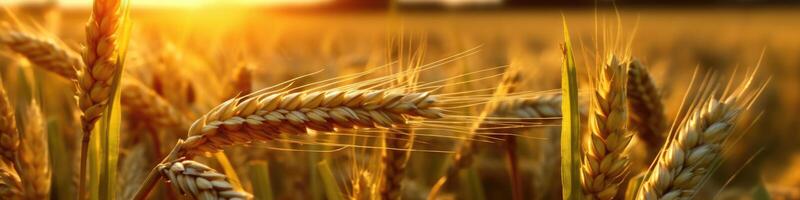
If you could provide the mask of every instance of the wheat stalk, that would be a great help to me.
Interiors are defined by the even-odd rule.
[[[19,173],[24,184],[27,199],[49,199],[51,179],[51,172],[49,164],[49,154],[47,137],[47,133],[44,129],[45,125],[42,120],[43,118],[41,111],[36,101],[32,101],[25,115],[25,123],[22,129],[24,134],[21,139],[19,155]]]
[[[656,164],[638,191],[637,199],[688,199],[693,198],[704,180],[708,178],[713,170],[715,164],[720,160],[725,143],[735,128],[738,117],[755,99],[760,92],[752,91],[749,87],[752,80],[748,80],[735,94],[722,101],[712,98],[708,100],[696,109],[678,131],[676,136],[669,144],[660,156]]]
[[[402,194],[402,182],[405,175],[406,166],[411,154],[411,150],[413,143],[414,136],[413,129],[405,127],[387,130],[385,141],[387,149],[384,149],[382,160],[384,165],[382,186],[380,192],[381,198],[391,200],[396,199],[400,199]]]
[[[326,132],[334,132],[336,128],[373,127],[389,127],[406,124],[406,116],[413,116],[429,118],[438,118],[443,117],[441,111],[435,108],[436,97],[426,93],[398,93],[379,90],[372,91],[362,90],[346,92],[333,90],[329,91],[306,93],[282,93],[232,99],[213,109],[194,123],[189,130],[189,136],[182,147],[186,154],[191,155],[204,152],[213,152],[221,150],[227,146],[247,143],[255,141],[269,141],[279,133],[304,134],[308,129]]]
[[[591,105],[589,119],[590,135],[585,147],[581,171],[582,183],[587,199],[612,199],[617,193],[620,183],[624,180],[630,161],[626,151],[633,135],[627,128],[626,79],[627,72],[625,63],[621,63],[614,55],[602,66],[597,77]]]
[[[638,136],[645,142],[650,149],[659,149],[664,142],[665,129],[667,125],[666,118],[664,114],[664,106],[660,95],[647,69],[637,60],[633,60],[630,64],[628,70],[628,87],[627,94],[630,111],[629,116],[629,126],[638,132]],[[652,158],[657,151],[652,151],[650,158]]]
[[[42,37],[40,37],[28,32],[18,31],[8,31],[0,36],[0,44],[7,46],[12,50],[25,57],[32,63],[44,69],[57,74],[70,80],[75,80],[77,77],[76,70],[83,66],[80,56],[75,53],[71,50],[61,45]]]
[[[81,164],[79,178],[79,198],[83,198],[85,194],[86,161],[90,136],[96,121],[101,117],[106,107],[108,99],[113,95],[113,85],[116,78],[121,72],[118,38],[118,30],[120,26],[120,0],[95,0],[90,18],[86,26],[86,43],[82,56],[85,68],[79,71],[76,83],[76,94],[80,110],[83,134],[81,149]]]
[[[14,164],[16,161],[16,153],[18,152],[20,140],[17,131],[16,123],[13,108],[9,101],[4,87],[0,83],[0,150],[2,153],[2,157],[0,157],[0,196],[4,199],[17,199],[22,198],[22,184]]]
[[[180,193],[193,199],[202,200],[208,200],[229,199],[233,200],[240,199],[249,199],[251,195],[242,191],[236,191],[227,179],[225,175],[217,172],[213,169],[200,163],[190,160],[183,160],[170,163],[167,165],[162,165],[159,170],[168,181],[172,183],[173,188],[179,189]]]

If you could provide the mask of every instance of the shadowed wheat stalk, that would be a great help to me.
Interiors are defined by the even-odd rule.
[[[638,132],[638,136],[645,142],[649,149],[660,149],[664,142],[665,129],[667,125],[666,118],[664,114],[664,106],[660,95],[647,69],[638,60],[634,60],[629,64],[628,73],[628,85],[627,94],[630,111],[629,116],[629,126]],[[651,150],[648,159],[654,158],[657,151]]]
[[[746,111],[764,88],[751,88],[752,76],[732,94],[720,100],[716,98],[710,98],[695,108],[678,130],[675,136],[662,152],[645,180],[640,187],[636,199],[689,199],[694,198],[704,181],[710,176],[717,164],[722,158],[722,153],[728,140],[736,127],[738,118]]]
[[[242,191],[236,191],[227,179],[225,175],[217,172],[213,169],[200,163],[191,160],[175,161],[167,165],[161,166],[159,170],[180,193],[193,199],[202,200],[217,200],[221,199],[240,200],[248,199],[251,195]]]
[[[79,199],[85,197],[86,161],[87,157],[89,140],[96,121],[100,119],[114,90],[113,86],[114,82],[121,71],[119,46],[118,41],[121,17],[120,10],[121,0],[95,0],[90,18],[85,28],[86,36],[86,44],[84,48],[82,57],[85,65],[83,69],[78,72],[76,83],[76,94],[81,114],[81,120],[83,133],[81,149],[79,181]]]
[[[20,175],[25,187],[26,198],[31,199],[48,199],[50,194],[51,175],[48,146],[47,142],[47,134],[41,111],[36,101],[32,101],[24,117],[25,122],[22,128],[24,134],[21,138],[19,155]]]
[[[4,87],[0,83],[0,151],[2,151],[2,158],[0,158],[0,196],[4,199],[17,199],[22,198],[22,184],[19,176],[14,166],[16,159],[16,154],[18,150],[20,141],[17,131],[15,118],[12,106],[8,100]]]
[[[44,69],[57,74],[70,80],[75,80],[77,77],[76,70],[83,66],[80,56],[76,54],[71,50],[59,44],[42,37],[40,37],[28,32],[18,31],[8,31],[0,35],[0,44],[7,46],[15,52],[26,57],[32,63]]]
[[[382,160],[384,164],[383,177],[383,184],[380,191],[382,199],[392,200],[395,199],[400,199],[402,192],[402,182],[405,175],[406,166],[411,154],[411,151],[414,139],[413,129],[405,127],[401,127],[393,129],[387,130],[385,142],[388,149],[385,149],[383,155]]]
[[[626,63],[622,63],[617,57],[612,55],[602,67],[596,78],[595,89],[592,98],[589,119],[590,134],[584,148],[584,158],[581,164],[581,176],[586,198],[591,199],[612,199],[617,193],[620,184],[624,179],[629,167],[629,160],[627,150],[633,135],[627,128],[627,117],[626,90],[627,78]]]

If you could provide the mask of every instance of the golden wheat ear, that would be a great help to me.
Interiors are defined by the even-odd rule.
[[[649,149],[659,149],[663,144],[665,139],[667,123],[664,111],[664,106],[662,102],[661,96],[649,72],[641,62],[637,60],[633,60],[629,65],[628,72],[628,81],[627,96],[630,107],[630,114],[629,119],[630,123],[630,127],[637,131],[637,136],[642,139]],[[654,158],[658,151],[651,151],[648,159]]]
[[[701,103],[693,108],[691,112],[678,128],[670,142],[663,149],[654,166],[650,170],[647,177],[638,190],[636,199],[687,199],[694,198],[700,188],[711,175],[721,160],[723,151],[730,146],[729,140],[736,130],[737,126],[743,122],[739,119],[750,107],[760,94],[766,85],[754,85],[752,73],[749,78],[733,91],[725,94],[721,97],[701,97]],[[712,85],[706,93],[711,93],[716,89]]]
[[[62,44],[52,41],[47,38],[29,32],[12,30],[0,33],[0,45],[6,46],[13,51],[23,56],[36,66],[59,75],[69,80],[76,80],[77,76],[77,70],[83,68],[83,64],[79,55]]]
[[[581,174],[583,187],[587,197],[591,199],[612,199],[617,193],[620,185],[624,180],[630,164],[627,150],[634,134],[626,128],[628,115],[626,94],[627,72],[627,61],[623,61],[612,55],[601,68],[596,78],[594,94],[592,97],[591,112],[589,119],[590,134],[585,143],[583,161],[581,165]]]
[[[0,155],[0,197],[7,199],[18,199],[22,198],[23,187],[19,175],[14,166],[16,159],[16,155],[19,150],[20,139],[17,130],[14,112],[1,81],[0,79],[0,151],[2,151],[2,155]]]
[[[267,94],[230,100],[213,109],[194,123],[189,130],[189,136],[181,148],[184,153],[191,156],[206,152],[217,152],[230,145],[272,140],[280,133],[295,134],[306,134],[308,130],[313,130],[325,132],[334,132],[338,129],[350,129],[360,127],[384,127],[389,128],[395,125],[404,125],[408,117],[439,118],[443,116],[442,111],[436,108],[436,96],[425,93],[400,93],[377,90],[343,91],[332,90],[328,91],[305,93],[289,93]]]
[[[162,174],[182,195],[199,200],[217,200],[221,199],[232,200],[240,200],[249,199],[253,196],[243,191],[236,191],[228,180],[226,176],[203,164],[190,160],[183,160],[170,163],[167,165],[163,165],[159,170]]]
[[[50,161],[47,137],[47,133],[45,130],[44,118],[36,101],[32,101],[29,106],[23,118],[25,123],[21,127],[23,134],[21,140],[19,155],[19,166],[21,178],[25,187],[26,198],[31,199],[48,199],[50,195],[51,177]]]

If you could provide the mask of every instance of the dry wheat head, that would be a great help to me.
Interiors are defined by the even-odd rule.
[[[122,81],[122,91],[120,99],[121,103],[127,114],[135,118],[136,123],[142,123],[153,128],[158,129],[172,127],[187,127],[188,123],[180,113],[168,102],[149,88],[146,87],[140,83],[132,81]]]
[[[637,199],[689,199],[693,197],[702,181],[711,173],[713,163],[720,158],[724,142],[732,132],[737,117],[743,108],[731,101],[720,101],[712,99],[703,104],[702,108],[694,112],[686,123],[679,130],[675,139],[667,148],[646,180],[641,186]]]
[[[82,120],[84,132],[89,132],[93,128],[94,124],[101,116],[106,106],[108,100],[113,93],[112,85],[115,77],[121,73],[118,48],[117,33],[120,26],[119,0],[95,0],[91,17],[87,24],[85,29],[86,35],[86,43],[82,56],[85,68],[78,73],[77,88],[77,94],[79,106],[83,112]]]
[[[17,173],[12,164],[8,163],[4,160],[0,160],[0,198],[5,199],[23,199],[23,191],[22,184],[20,178]]]
[[[589,120],[590,134],[585,143],[584,156],[581,169],[582,183],[587,199],[612,199],[617,193],[620,184],[624,179],[629,166],[629,160],[627,150],[633,135],[627,128],[626,80],[627,76],[626,65],[617,58],[612,56],[601,68],[596,80],[590,111]]]
[[[436,97],[427,93],[402,93],[380,90],[364,90],[348,91],[328,90],[330,91],[266,94],[229,100],[216,107],[196,121],[189,129],[189,135],[182,147],[185,153],[191,154],[218,151],[229,145],[250,143],[256,141],[269,141],[281,133],[298,134],[306,134],[308,129],[326,132],[334,132],[338,129],[347,129],[359,127],[388,127],[405,124],[408,117],[439,118],[443,116],[442,112],[435,105]]]
[[[71,50],[59,44],[42,37],[37,36],[31,33],[20,31],[10,31],[0,34],[0,44],[6,45],[15,52],[24,56],[32,63],[44,69],[57,74],[70,80],[75,80],[77,77],[77,69],[82,68],[82,62],[80,56],[75,53]]]
[[[18,132],[17,131],[16,123],[14,114],[14,110],[2,85],[0,85],[0,150],[2,150],[2,159],[9,165],[16,162],[16,154],[18,150],[20,141]]]
[[[207,166],[191,160],[183,160],[164,165],[159,170],[168,181],[172,183],[173,188],[179,189],[180,193],[193,199],[202,200],[217,200],[221,199],[242,200],[251,198],[251,195],[242,191],[236,191],[228,180],[226,176]]]
[[[664,112],[664,106],[660,95],[647,69],[637,60],[633,60],[630,64],[628,70],[628,88],[627,95],[630,108],[629,118],[630,122],[629,126],[638,132],[638,136],[647,144],[650,149],[659,149],[664,142],[665,134],[665,129],[667,125],[666,118]]]
[[[32,101],[28,109],[24,119],[26,120],[22,128],[24,134],[21,139],[20,150],[18,155],[20,168],[19,173],[24,184],[25,188],[26,198],[31,199],[49,199],[51,183],[51,172],[50,167],[47,134],[41,111],[36,101]]]

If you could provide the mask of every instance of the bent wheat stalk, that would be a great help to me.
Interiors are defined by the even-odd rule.
[[[626,89],[627,77],[626,64],[621,62],[614,55],[601,68],[595,83],[595,90],[592,97],[589,119],[590,135],[586,143],[581,170],[582,184],[587,199],[612,199],[617,193],[619,186],[624,180],[630,162],[627,149],[633,136],[632,132],[627,130],[627,118]]]
[[[393,129],[387,131],[385,140],[387,149],[384,150],[382,160],[384,164],[383,177],[383,184],[380,191],[381,197],[383,199],[391,200],[400,198],[402,194],[402,182],[405,175],[406,166],[410,157],[414,139],[413,129],[405,127]]]
[[[79,178],[79,199],[83,198],[85,194],[86,161],[89,141],[96,121],[101,118],[109,99],[113,94],[113,83],[121,73],[120,56],[118,42],[118,30],[120,26],[120,0],[95,0],[90,18],[86,26],[86,45],[82,55],[85,66],[77,75],[76,92],[79,107],[81,111],[81,120],[83,133],[81,149],[81,164]]]
[[[25,187],[26,199],[49,199],[51,183],[51,172],[49,164],[49,154],[47,136],[45,129],[45,125],[42,120],[43,118],[41,111],[35,100],[30,105],[25,116],[25,123],[23,127],[23,135],[21,141],[19,154],[20,175]]]
[[[628,70],[628,87],[627,95],[630,109],[629,118],[630,127],[634,129],[638,132],[638,136],[643,140],[650,149],[659,149],[664,142],[665,136],[665,129],[667,125],[664,113],[664,106],[660,95],[647,69],[637,60],[633,60],[630,64]],[[651,151],[650,155],[648,159],[654,158],[658,151]]]
[[[28,32],[18,31],[10,31],[0,34],[0,44],[7,46],[12,50],[28,59],[32,63],[46,70],[57,74],[70,80],[75,80],[77,77],[77,70],[83,66],[80,56],[75,53],[71,50],[59,44]]]
[[[305,134],[309,130],[328,132],[335,132],[340,129],[384,127],[389,128],[396,125],[405,125],[408,117],[437,118],[443,117],[442,111],[437,108],[436,97],[427,93],[400,93],[383,90],[359,90],[347,92],[334,90],[306,93],[268,93],[231,99],[216,107],[194,122],[190,128],[188,139],[180,141],[162,163],[185,157],[190,158],[201,153],[218,152],[231,145],[269,141],[281,134]],[[147,179],[140,189],[135,199],[144,199],[160,177],[152,170]]]

